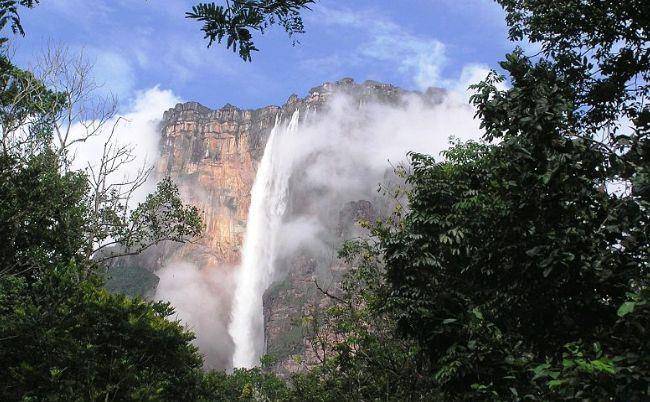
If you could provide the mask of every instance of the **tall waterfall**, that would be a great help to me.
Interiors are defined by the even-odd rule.
[[[274,266],[278,233],[287,204],[287,190],[291,169],[291,154],[282,152],[282,139],[297,132],[300,111],[296,110],[288,124],[284,126],[278,117],[268,139],[263,156],[258,168],[251,194],[251,201],[242,253],[242,263],[237,275],[232,316],[229,331],[235,345],[232,366],[249,368],[259,364],[259,359],[264,352],[264,324],[262,295],[273,280]]]

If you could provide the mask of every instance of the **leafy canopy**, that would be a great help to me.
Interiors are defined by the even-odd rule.
[[[304,29],[301,13],[316,1],[314,0],[226,0],[226,5],[218,5],[213,2],[209,3],[200,3],[192,7],[191,11],[186,14],[187,18],[201,22],[204,36],[208,41],[208,48],[215,42],[220,43],[225,39],[226,47],[238,53],[241,58],[247,61],[251,61],[251,53],[258,50],[254,43],[253,33],[258,32],[263,35],[269,27],[276,24],[281,25],[290,36],[299,33],[303,33]]]
[[[524,37],[543,46],[541,55],[529,57],[517,49],[500,64],[512,83],[510,90],[497,89],[504,77],[494,73],[474,88],[473,102],[485,133],[484,142],[454,143],[440,162],[431,156],[413,153],[407,179],[408,208],[396,210],[397,219],[377,224],[372,241],[347,248],[357,260],[348,278],[354,286],[342,285],[321,337],[331,353],[326,365],[317,369],[317,385],[362,399],[516,400],[647,399],[650,380],[649,240],[648,235],[648,106],[645,102],[648,75],[647,8],[637,1],[611,2],[589,1],[498,1],[505,6],[513,40]],[[613,182],[624,188],[614,192]],[[403,370],[391,371],[396,362]]]
[[[0,385],[0,400],[197,400],[203,396],[202,358],[191,342],[194,336],[172,319],[173,310],[168,304],[147,302],[104,292],[97,268],[104,262],[99,257],[113,257],[110,252],[97,253],[99,247],[113,241],[119,244],[121,252],[136,252],[162,240],[187,241],[200,233],[202,225],[197,208],[183,205],[176,187],[169,179],[162,180],[153,194],[130,212],[118,186],[107,184],[99,197],[93,197],[90,180],[86,172],[69,170],[53,141],[57,111],[69,105],[64,101],[67,95],[51,90],[31,72],[16,68],[4,54],[0,56],[0,193],[0,316],[0,365],[3,369]],[[107,174],[94,177],[106,181]]]
[[[173,310],[168,304],[147,302],[118,295],[111,295],[91,281],[82,281],[73,265],[53,265],[47,275],[30,284],[23,279],[11,276],[0,278],[0,340],[0,360],[4,373],[0,381],[0,399],[8,400],[196,400],[201,392],[202,360],[195,346],[190,343],[194,336],[172,319]]]
[[[22,25],[18,10],[21,7],[32,8],[39,4],[40,0],[0,0],[0,32],[4,30],[6,27],[10,27],[13,33],[16,34],[25,35]],[[9,39],[5,37],[0,37],[0,45],[4,44]]]

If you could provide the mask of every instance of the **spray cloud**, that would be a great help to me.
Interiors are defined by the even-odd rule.
[[[460,139],[475,139],[481,134],[477,123],[473,118],[474,110],[464,102],[464,94],[447,96],[440,102],[432,102],[419,94],[405,94],[398,105],[379,102],[364,103],[349,95],[340,93],[329,98],[325,109],[298,122],[298,112],[294,113],[289,123],[277,123],[270,136],[256,176],[242,257],[242,264],[236,277],[236,289],[229,332],[235,344],[233,363],[234,367],[251,367],[259,363],[259,359],[264,352],[264,323],[262,297],[272,282],[287,272],[280,262],[289,259],[299,250],[322,256],[332,255],[337,245],[335,224],[342,207],[347,202],[363,199],[367,200],[376,198],[376,189],[390,168],[389,162],[402,162],[409,150],[437,155],[448,146],[448,137],[453,136]]]

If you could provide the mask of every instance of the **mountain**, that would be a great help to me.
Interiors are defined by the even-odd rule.
[[[143,267],[154,273],[167,272],[164,278],[175,278],[175,265],[189,264],[209,282],[210,289],[207,294],[198,298],[196,309],[208,308],[201,298],[213,298],[218,301],[218,308],[204,320],[213,320],[208,330],[202,332],[202,326],[191,312],[181,318],[197,331],[199,345],[205,354],[208,368],[227,368],[231,365],[233,343],[226,329],[230,320],[236,274],[242,258],[241,253],[245,236],[252,189],[266,143],[274,127],[299,111],[301,123],[319,116],[329,116],[326,112],[336,96],[344,96],[348,101],[343,108],[343,113],[355,114],[362,105],[372,103],[398,106],[406,96],[413,95],[433,104],[440,103],[445,92],[433,88],[423,94],[406,91],[391,85],[370,81],[355,83],[350,78],[312,88],[306,97],[290,96],[284,105],[245,110],[228,104],[216,111],[195,102],[179,104],[164,113],[161,126],[161,155],[155,167],[156,177],[171,176],[178,185],[184,200],[202,209],[205,228],[204,236],[193,244],[163,244],[148,250],[140,256],[123,259],[116,263],[112,276],[119,276],[125,267]],[[367,183],[362,189],[335,195],[328,185],[316,184],[306,179],[299,167],[290,179],[285,221],[318,220],[318,246],[300,243],[278,257],[274,282],[263,295],[265,350],[276,359],[275,371],[286,374],[317,361],[317,356],[308,340],[309,327],[300,319],[312,309],[325,308],[331,301],[316,285],[333,290],[347,266],[336,259],[336,250],[344,240],[361,233],[355,223],[359,220],[372,221],[380,215],[383,207],[374,190],[376,183]],[[301,160],[306,173],[319,154],[315,152]],[[220,338],[218,348],[207,347],[216,338]],[[166,298],[159,291],[156,297]],[[279,236],[290,237],[280,232]]]

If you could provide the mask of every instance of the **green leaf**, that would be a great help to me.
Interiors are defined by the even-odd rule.
[[[617,313],[619,317],[623,317],[630,313],[634,311],[635,306],[636,302],[624,302],[619,308],[617,312]]]
[[[594,369],[601,372],[610,374],[614,374],[616,373],[616,369],[613,364],[612,361],[604,357],[603,358],[596,360],[592,361],[591,364]]]
[[[559,380],[555,379],[548,382],[547,384],[550,389],[554,389],[559,387],[565,383],[567,381],[565,380]]]
[[[550,368],[550,364],[547,363],[543,363],[533,368],[534,376],[532,379],[534,381],[539,378],[546,377],[548,374],[547,369]]]
[[[575,364],[572,360],[568,359],[563,359],[562,363],[564,368],[567,369],[568,369],[574,366]]]

